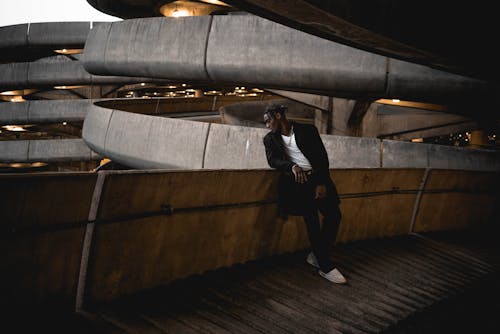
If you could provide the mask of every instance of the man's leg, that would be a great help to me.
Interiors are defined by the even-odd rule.
[[[303,216],[312,250],[317,260],[321,270],[326,273],[332,270],[335,266],[333,262],[330,258],[330,250],[324,241],[325,239],[322,235],[325,230],[320,228],[319,216],[318,215],[317,208],[310,208]]]
[[[320,240],[322,247],[326,253],[330,256],[332,251],[334,247],[339,228],[342,215],[339,207],[337,203],[331,200],[332,199],[328,197],[318,201],[318,206],[319,210],[323,216],[323,223],[322,228],[320,234]]]

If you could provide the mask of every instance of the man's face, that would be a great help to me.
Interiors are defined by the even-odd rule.
[[[279,115],[278,112],[274,117],[268,113],[265,113],[264,116],[264,121],[266,125],[266,127],[272,131],[274,131],[278,130],[279,124],[279,122],[277,118],[275,117]]]

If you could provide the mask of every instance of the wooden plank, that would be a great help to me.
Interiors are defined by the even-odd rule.
[[[103,190],[101,207],[99,212],[98,219],[109,219],[147,212],[159,212],[163,206],[169,206],[175,209],[180,208],[186,208],[233,204],[264,201],[277,201],[277,172],[270,170],[257,170],[205,171],[157,171],[112,173],[107,175],[107,180]]]
[[[0,202],[0,212],[2,212],[2,218],[0,222],[0,228],[10,230],[18,230],[86,222],[89,211],[92,195],[97,176],[90,173],[37,173],[35,174],[18,174],[12,175],[0,174],[0,186],[3,192],[9,196],[3,196]]]
[[[10,238],[0,240],[0,270],[2,274],[0,279],[2,302],[11,307],[44,303],[71,308],[75,298],[82,243],[85,230],[81,227],[77,228],[34,235],[15,235]]]
[[[248,207],[202,211],[184,212],[167,216],[152,217],[115,223],[96,224],[92,261],[89,265],[89,298],[99,300],[107,300],[176,279],[218,268],[225,267],[255,259],[305,248],[308,242],[304,224],[299,220],[286,222],[280,221],[272,222],[272,217],[277,212],[273,204],[261,207]]]

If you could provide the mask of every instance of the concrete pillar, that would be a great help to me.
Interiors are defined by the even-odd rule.
[[[356,101],[354,100],[349,100],[341,98],[332,98],[332,129],[331,134],[335,135],[348,136],[356,136],[348,126],[348,121]]]
[[[328,134],[328,130],[329,120],[330,119],[329,115],[331,115],[331,112],[325,110],[317,109],[315,111],[314,120],[314,124],[317,128],[320,134]]]

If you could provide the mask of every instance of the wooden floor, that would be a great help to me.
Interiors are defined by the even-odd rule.
[[[500,251],[493,238],[478,238],[474,233],[437,233],[439,234],[413,235],[387,239],[363,241],[339,245],[332,257],[348,280],[348,285],[336,285],[319,276],[314,268],[305,262],[307,251],[278,256],[198,275],[104,305],[94,305],[67,323],[66,328],[59,324],[59,329],[70,329],[74,333],[237,333],[241,334],[266,333],[431,333],[434,326],[423,321],[444,321],[443,315],[432,317],[433,312],[450,313],[461,297],[474,294],[478,287],[486,288],[500,276]],[[447,321],[460,323],[461,314],[449,314]],[[478,305],[468,305],[465,312],[483,307],[479,301]]]

